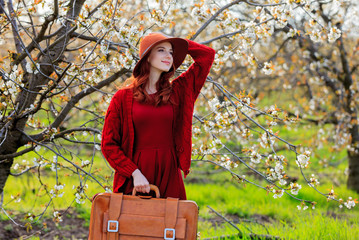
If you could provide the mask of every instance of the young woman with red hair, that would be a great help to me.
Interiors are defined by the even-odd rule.
[[[161,33],[150,33],[140,41],[140,59],[134,69],[131,79],[132,83],[116,92],[112,99],[107,111],[103,128],[101,148],[104,156],[115,171],[113,191],[128,194],[132,193],[133,187],[138,192],[149,193],[150,189],[149,184],[156,185],[159,189],[162,198],[171,197],[186,200],[186,194],[180,169],[184,172],[184,177],[188,175],[191,162],[192,140],[192,121],[194,104],[204,84],[214,60],[215,51],[211,48],[187,39],[169,37]],[[183,73],[172,81],[169,80],[174,74],[175,70],[181,65],[188,53],[193,58],[194,62],[187,71]]]

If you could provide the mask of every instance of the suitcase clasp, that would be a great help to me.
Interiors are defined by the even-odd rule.
[[[108,224],[107,229],[108,232],[118,232],[118,226],[119,222],[115,220],[108,220]],[[115,228],[115,229],[112,228],[116,227]],[[114,225],[115,224],[117,225]]]
[[[175,229],[171,228],[165,228],[164,233],[164,239],[167,240],[175,240]],[[168,231],[172,231],[173,232],[168,232]]]

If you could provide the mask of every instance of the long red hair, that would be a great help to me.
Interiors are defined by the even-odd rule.
[[[172,90],[172,86],[169,80],[174,75],[175,71],[174,64],[168,72],[162,72],[159,79],[156,84],[156,87],[158,94],[152,99],[146,91],[145,88],[146,85],[149,80],[150,70],[150,64],[147,60],[150,54],[147,54],[142,60],[139,70],[140,70],[139,76],[137,77],[132,76],[126,80],[124,84],[126,87],[123,88],[133,88],[133,96],[136,101],[143,103],[153,104],[155,106],[162,105],[170,103],[173,104],[177,104],[170,98]]]

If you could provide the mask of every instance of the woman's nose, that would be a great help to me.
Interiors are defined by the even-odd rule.
[[[166,58],[171,59],[172,59],[172,55],[171,52],[166,52]]]

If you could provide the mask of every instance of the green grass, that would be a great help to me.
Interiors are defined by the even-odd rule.
[[[8,210],[14,215],[31,213],[37,216],[41,214],[47,207],[44,217],[53,217],[53,212],[58,210],[65,209],[70,206],[80,210],[83,208],[91,210],[91,202],[87,199],[84,205],[79,204],[74,201],[76,190],[72,188],[79,186],[79,175],[68,170],[64,166],[68,167],[71,165],[59,158],[58,162],[64,165],[58,172],[58,179],[56,177],[56,173],[50,169],[51,164],[43,168],[39,173],[37,168],[19,177],[9,176],[9,177],[4,189],[4,208]],[[98,151],[94,159],[91,172],[101,168],[100,175],[93,173],[95,177],[111,176],[112,170],[107,167],[103,158]],[[86,194],[89,199],[98,192],[104,192],[104,189],[97,183],[90,178],[80,178],[83,185],[87,184]],[[53,198],[50,203],[51,196],[47,193],[57,184],[56,178],[60,184],[65,185],[64,189],[59,191],[66,193],[61,197]],[[45,159],[52,161],[52,153],[48,151],[41,151],[40,155]],[[31,163],[34,157],[40,157],[33,152],[27,156],[27,161]],[[67,158],[72,160],[76,164],[81,165],[81,161],[74,157],[66,155]],[[21,201],[17,202],[13,201],[10,196],[20,195]],[[107,180],[109,181],[100,180],[101,183],[111,187],[112,179]],[[84,218],[89,217],[89,212],[84,211],[80,213]],[[23,164],[22,159],[15,159],[14,166],[16,163]],[[0,220],[6,219],[5,215],[1,213]],[[83,159],[91,159],[91,156],[83,156]],[[90,167],[85,167],[85,171],[90,171]]]
[[[355,236],[359,236],[359,212],[357,207],[351,210],[339,208],[337,202],[327,202],[323,196],[303,184],[303,188],[297,197],[317,202],[316,208],[300,211],[296,208],[300,202],[285,195],[279,199],[273,199],[271,192],[267,195],[266,191],[249,184],[244,185],[231,181],[229,175],[225,173],[216,174],[210,177],[201,176],[196,172],[210,167],[201,165],[201,168],[195,167],[187,179],[186,188],[188,199],[196,201],[200,209],[199,214],[200,218],[198,230],[202,238],[238,234],[237,230],[216,216],[207,206],[212,208],[235,222],[237,227],[247,236],[251,231],[256,234],[267,234],[288,239],[355,239]],[[21,193],[22,202],[18,203],[11,202],[4,208],[12,210],[14,214],[31,212],[39,214],[45,207],[49,199],[43,191],[38,191],[40,185],[35,174],[30,174],[20,178],[10,177],[5,189],[5,204],[9,199],[11,194]],[[67,208],[74,199],[72,185],[78,185],[78,181],[75,175],[61,178],[62,183],[66,185],[64,191],[68,193],[61,198],[55,198],[49,209],[47,217],[51,217],[52,211]],[[72,203],[79,215],[87,221],[84,227],[88,227],[91,207],[90,200],[82,205]],[[337,193],[345,200],[349,196],[358,199],[358,194],[348,190],[342,185],[335,188]],[[87,195],[91,196],[97,192],[103,191],[99,186],[88,180],[89,188]],[[189,183],[192,178],[202,177],[211,182],[207,184]],[[257,223],[237,222],[243,219],[259,219],[266,219],[263,223],[265,227]],[[55,183],[54,176],[46,178],[46,184],[52,187]],[[331,184],[324,184],[318,188],[325,193],[331,188]],[[1,213],[1,220],[7,219]],[[263,186],[267,184],[255,181]],[[49,176],[53,172],[46,172]],[[36,198],[33,194],[39,194]],[[218,183],[213,185],[213,181]]]
[[[271,196],[267,196],[265,191],[257,188],[251,185],[244,187],[237,186],[229,182],[222,185],[209,185],[187,184],[186,188],[189,199],[193,199],[199,205],[200,213],[200,217],[206,220],[203,222],[199,222],[199,231],[202,238],[224,235],[229,235],[239,233],[236,229],[223,221],[224,223],[218,226],[214,225],[209,221],[217,216],[207,206],[211,207],[218,212],[231,219],[251,219],[256,220],[259,216],[267,220],[264,223],[270,235],[277,236],[287,239],[355,239],[359,234],[359,212],[357,208],[350,210],[344,209],[339,209],[338,204],[334,203],[327,203],[325,199],[321,195],[316,196],[309,188],[298,196],[319,202],[314,210],[310,208],[304,211],[299,211],[296,206],[301,203],[289,197],[284,196],[280,199],[275,199]],[[259,224],[255,223],[242,223],[235,224],[245,233],[249,235],[250,231],[247,228],[251,229],[253,233],[267,235],[265,228]],[[350,191],[344,190],[345,194],[349,194],[354,197],[358,195]]]
[[[197,163],[193,165],[193,170],[185,181],[188,199],[196,201],[200,209],[199,214],[200,219],[198,228],[201,238],[205,238],[217,236],[236,235],[238,231],[213,213],[207,206],[212,208],[236,223],[237,227],[247,236],[252,232],[256,234],[267,234],[287,239],[355,239],[355,236],[359,236],[359,212],[357,207],[350,210],[338,207],[338,203],[333,201],[327,202],[326,198],[309,187],[300,179],[299,183],[304,187],[299,192],[298,198],[317,202],[316,208],[298,211],[297,206],[300,202],[285,195],[279,199],[273,199],[272,194],[250,184],[243,185],[233,181],[230,175],[224,172],[211,175],[204,175],[198,171],[213,170],[213,166],[203,163]],[[45,209],[49,199],[38,180],[38,174],[34,169],[34,173],[19,177],[10,177],[5,188],[5,208],[14,215],[30,212],[38,215]],[[64,191],[66,192],[63,197],[54,199],[49,207],[45,217],[52,218],[53,211],[66,208],[70,206],[74,207],[81,218],[86,220],[84,227],[89,227],[91,204],[89,200],[82,205],[76,203],[72,185],[78,186],[78,175],[62,170],[60,178],[61,183],[65,185]],[[326,194],[332,187],[332,178],[337,178],[341,185],[335,187],[335,192],[345,200],[349,197],[358,198],[358,194],[345,189],[343,171],[347,162],[342,162],[338,168],[306,169],[307,175],[312,172],[322,174],[321,185],[317,188]],[[54,186],[56,182],[55,174],[50,169],[46,169],[41,172],[41,179],[50,188]],[[91,198],[96,192],[104,192],[95,181],[87,180],[89,187],[86,193]],[[102,158],[96,155],[93,168],[101,168],[107,173],[101,172],[103,176],[112,172],[107,168]],[[22,199],[20,203],[11,202],[10,196],[19,193]],[[265,227],[257,223],[240,222],[244,219],[249,220],[264,219],[263,223]],[[266,186],[266,183],[249,176],[249,180],[254,181],[262,186]],[[194,179],[202,179],[202,183],[190,183]],[[1,221],[7,219],[4,214],[0,214]],[[237,168],[235,171],[241,174]],[[320,165],[312,163],[316,166]]]
[[[307,186],[300,177],[298,182],[303,188],[299,192],[298,198],[317,202],[316,208],[298,211],[297,206],[300,202],[285,195],[279,199],[274,199],[272,194],[250,184],[243,185],[235,182],[231,182],[231,176],[224,172],[208,176],[200,173],[199,171],[212,171],[214,167],[206,163],[193,163],[193,170],[185,181],[188,199],[196,201],[199,207],[199,230],[201,238],[230,235],[236,235],[238,231],[220,218],[206,206],[211,207],[234,222],[239,229],[247,236],[251,233],[278,236],[285,239],[356,239],[359,234],[359,211],[357,206],[350,210],[338,207],[338,203],[333,201],[327,202],[326,198]],[[50,189],[56,184],[56,175],[47,167],[38,174],[37,168],[30,173],[20,177],[9,177],[5,190],[4,208],[13,216],[30,212],[39,215],[44,211],[50,199],[43,186],[39,183],[39,175],[42,182]],[[308,178],[313,173],[319,177],[320,185],[318,189],[327,194],[333,185],[338,196],[345,200],[349,197],[358,198],[358,194],[346,189],[344,171],[348,165],[347,160],[338,162],[346,157],[346,151],[331,152],[330,147],[324,144],[323,148],[314,150],[317,155],[312,156],[310,168],[303,170]],[[73,187],[79,185],[79,179],[77,174],[67,170],[60,170],[59,175],[59,182],[65,185],[63,197],[53,199],[44,217],[52,218],[53,211],[67,208],[71,205],[81,217],[86,220],[84,227],[88,227],[91,208],[91,203],[88,199],[83,205],[76,204]],[[312,139],[319,127],[299,126],[290,129],[276,126],[273,131],[280,130],[279,135],[284,139],[294,144],[302,144],[302,146],[310,146]],[[111,176],[112,171],[107,167],[99,151],[97,151],[93,164],[92,170],[101,169],[98,176]],[[289,161],[289,165],[286,171],[289,177],[301,176],[294,161],[295,154],[286,150],[279,153],[285,155]],[[85,182],[89,185],[86,194],[90,198],[96,193],[105,191],[96,183],[90,179]],[[72,147],[73,153],[79,153],[82,159],[91,159],[92,148],[83,148],[82,152]],[[42,149],[39,154],[50,161],[54,157],[51,152]],[[66,157],[77,164],[82,162],[74,154],[64,153]],[[235,172],[241,175],[248,174],[242,164]],[[267,183],[250,176],[247,178],[265,187]],[[26,155],[26,160],[30,162],[39,155],[33,153]],[[19,193],[21,197],[21,202],[17,203],[11,200],[11,195],[16,196]],[[240,142],[233,141],[229,144],[231,149],[242,146]],[[318,162],[323,158],[328,159],[329,167],[324,167]],[[113,183],[111,177],[106,181],[100,180],[109,186]],[[257,220],[266,226],[253,222],[243,222],[243,220]],[[8,218],[0,212],[0,221]],[[194,178],[204,183],[190,183]],[[59,158],[59,162],[66,166],[70,165]],[[23,158],[16,158],[15,163],[21,163]],[[82,140],[86,140],[88,136],[76,136]],[[324,126],[325,131],[332,127]],[[266,107],[272,105],[265,102]]]

